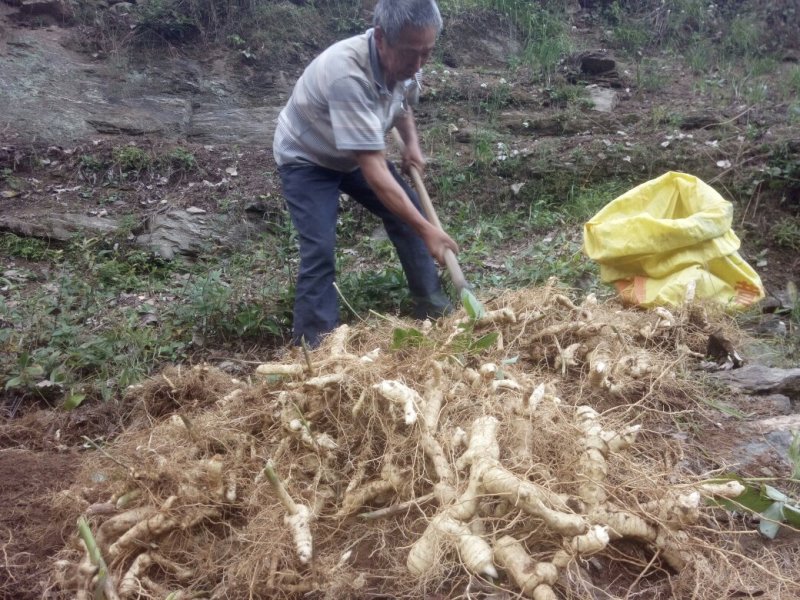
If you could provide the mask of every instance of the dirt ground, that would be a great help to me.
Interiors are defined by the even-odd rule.
[[[63,515],[50,500],[52,494],[73,484],[84,436],[110,439],[125,426],[125,409],[111,403],[103,408],[83,407],[67,415],[50,410],[27,407],[0,427],[0,551],[4,556],[0,579],[0,598],[19,600],[47,597],[44,582],[53,555],[64,546],[65,536],[74,535],[74,524],[63,520]],[[622,155],[597,157],[607,141],[624,128],[627,140],[652,160],[634,166],[641,181],[669,169],[690,170],[710,180],[719,176],[718,185],[734,187],[743,180],[732,173],[720,173],[714,162],[722,156],[705,143],[717,140],[715,129],[703,127],[692,131],[699,148],[684,141],[673,141],[668,152],[659,146],[674,131],[671,125],[650,126],[656,106],[667,113],[684,105],[693,84],[682,67],[668,64],[663,71],[671,84],[657,94],[623,92],[619,107],[612,117],[592,115],[591,133],[549,140],[549,145],[520,133],[511,146],[520,150],[532,148],[547,158],[533,170],[563,167],[587,169],[587,184],[631,171]],[[110,216],[135,215],[142,219],[166,200],[173,207],[195,206],[212,212],[219,208],[220,195],[203,181],[218,182],[225,176],[226,168],[235,165],[238,172],[227,191],[243,199],[260,198],[268,221],[286,219],[269,147],[213,146],[181,140],[180,145],[196,157],[200,170],[161,183],[144,179],[112,191],[116,199],[101,208]],[[112,149],[128,141],[159,155],[177,143],[150,135],[133,137],[100,135],[66,146],[43,146],[4,132],[7,136],[0,144],[0,167],[14,165],[21,185],[17,188],[2,199],[2,214],[23,216],[68,210],[97,214],[97,200],[81,193],[91,184],[79,158],[87,153],[110,156]],[[770,228],[783,217],[797,215],[800,195],[797,190],[775,192],[764,184],[739,206],[734,225],[743,242],[742,255],[755,265],[769,293],[782,292],[800,271],[798,253],[774,243]],[[439,95],[426,97],[418,113],[420,127],[434,148],[433,126],[451,123],[475,124],[481,117],[474,107],[483,94],[481,84],[492,86],[509,76],[495,61],[477,67],[464,64],[456,84],[440,79],[428,87]],[[796,131],[782,125],[768,109],[761,107],[736,117],[721,144],[730,155],[736,152],[747,169],[757,169],[760,144],[772,138],[797,139]],[[526,111],[546,117],[559,113],[559,107],[550,105],[543,90],[518,73],[505,112]],[[465,194],[463,202],[480,202],[516,181],[496,172]],[[721,450],[737,441],[737,422],[722,417],[720,423],[708,423]],[[696,112],[714,109],[718,120],[727,120],[743,112],[733,105],[719,112],[707,98],[697,99]],[[459,160],[466,170],[475,159],[472,146],[449,142],[460,149]],[[736,140],[754,125],[771,132],[744,144]],[[449,38],[448,54],[471,56]],[[432,156],[429,172],[434,175],[443,165]],[[632,82],[622,64],[622,91]],[[580,33],[601,45],[599,35],[588,30]],[[576,166],[571,162],[579,150],[587,162]],[[4,21],[1,26],[8,30],[24,25]],[[740,198],[741,190],[731,190]]]
[[[3,480],[0,502],[3,508],[0,512],[0,530],[2,537],[3,564],[0,576],[0,597],[10,600],[16,598],[41,598],[51,567],[49,558],[63,547],[66,537],[73,534],[73,528],[61,520],[51,501],[53,493],[72,483],[77,464],[77,452],[56,452],[34,451],[22,448],[0,448],[0,470]]]

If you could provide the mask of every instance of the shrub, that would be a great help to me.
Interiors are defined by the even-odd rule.
[[[148,153],[136,146],[127,145],[114,148],[112,154],[114,164],[124,173],[134,173],[144,171],[152,166],[152,159]]]

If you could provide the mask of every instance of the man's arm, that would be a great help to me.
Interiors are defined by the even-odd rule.
[[[424,172],[425,166],[425,160],[421,150],[414,117],[410,107],[395,119],[394,125],[398,131],[404,143],[402,158],[402,165],[404,172],[408,172],[410,166],[414,166],[419,172],[421,176]]]
[[[454,252],[458,253],[458,246],[447,233],[427,221],[410,200],[403,189],[394,178],[387,165],[385,156],[383,151],[355,151],[356,157],[362,172],[367,182],[387,209],[396,215],[416,231],[422,239],[433,256],[440,264],[444,264],[444,255],[446,248]]]

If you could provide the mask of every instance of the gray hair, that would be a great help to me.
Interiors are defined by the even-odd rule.
[[[442,30],[443,24],[442,18],[435,0],[379,0],[375,8],[373,22],[374,26],[379,26],[383,31],[388,42],[393,45],[398,39],[401,31],[406,25],[417,28],[436,28],[437,35]]]

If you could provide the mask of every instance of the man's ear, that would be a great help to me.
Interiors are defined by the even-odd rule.
[[[376,43],[382,45],[385,41],[385,34],[380,26],[376,25],[374,28],[374,35]]]

